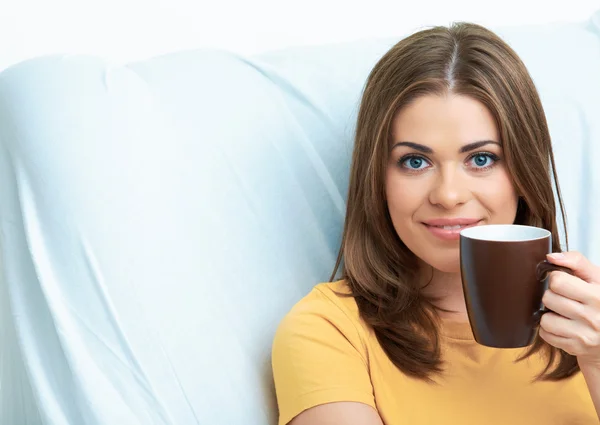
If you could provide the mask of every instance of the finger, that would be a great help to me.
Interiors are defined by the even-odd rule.
[[[575,251],[568,252],[547,254],[547,259],[550,263],[569,268],[574,272],[574,275],[589,283],[594,282],[600,282],[600,269],[589,261],[583,254]]]
[[[540,321],[540,328],[549,333],[566,338],[575,338],[582,331],[581,327],[576,320],[569,319],[553,312],[548,312],[543,315]]]
[[[600,305],[600,285],[591,285],[577,277],[564,272],[552,271],[548,278],[548,287],[555,293],[562,296],[585,304],[594,305]]]
[[[578,356],[588,354],[596,356],[600,348],[600,333],[582,322],[568,319],[552,313],[547,313],[542,316],[539,330],[540,336],[549,343],[570,353]]]
[[[572,346],[572,340],[558,335],[553,334],[541,328],[540,328],[539,332],[539,336],[550,345],[563,350],[570,354],[575,355],[574,349]]]
[[[583,319],[585,315],[585,305],[572,299],[556,293],[552,290],[546,290],[541,301],[545,307],[562,316],[569,319]]]

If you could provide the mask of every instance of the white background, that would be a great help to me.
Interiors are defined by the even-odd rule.
[[[584,20],[594,11],[600,9],[600,0],[543,1],[539,0],[506,0],[502,1],[470,0],[309,0],[297,1],[273,0],[0,0],[0,69],[28,58],[49,53],[91,53],[119,62],[126,62],[177,50],[204,47],[223,48],[246,54],[293,45],[343,41],[369,37],[400,35],[423,26],[448,23],[459,20],[476,22],[486,25],[512,25]]]

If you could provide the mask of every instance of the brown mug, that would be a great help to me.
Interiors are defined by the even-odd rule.
[[[571,270],[551,264],[546,259],[546,254],[552,253],[552,235],[548,230],[536,227],[517,225],[484,225],[464,229],[460,234],[460,259],[462,283],[470,325],[476,341],[485,346],[501,348],[516,348],[528,346],[535,340],[541,315],[548,311],[542,304],[542,297],[548,286],[548,272],[559,270],[572,274]]]

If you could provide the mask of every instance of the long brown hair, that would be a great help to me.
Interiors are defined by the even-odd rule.
[[[561,213],[566,224],[566,219],[557,179],[549,131],[539,96],[527,69],[516,53],[499,36],[477,24],[458,23],[448,27],[436,27],[418,32],[400,41],[379,60],[368,76],[358,114],[344,228],[341,247],[331,280],[341,266],[342,275],[358,305],[362,319],[373,328],[380,344],[393,363],[407,375],[430,380],[432,374],[443,371],[438,330],[439,319],[434,300],[425,296],[418,286],[418,263],[416,257],[399,238],[391,222],[385,199],[385,174],[388,161],[392,122],[399,110],[417,97],[429,94],[443,95],[450,92],[471,97],[486,106],[495,118],[503,145],[506,164],[520,198],[515,223],[545,228],[552,232],[553,252],[561,252],[552,184],[553,177]],[[537,352],[547,353],[548,364],[537,379],[558,380],[568,377],[578,371],[576,358],[561,350],[551,347],[538,337],[522,358],[528,357]]]

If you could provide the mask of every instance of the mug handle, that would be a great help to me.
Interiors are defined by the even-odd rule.
[[[574,271],[566,267],[559,266],[551,263],[546,260],[542,260],[544,261],[539,262],[536,268],[536,274],[537,278],[544,286],[544,293],[548,288],[548,281],[547,283],[548,274],[553,271],[561,271],[573,275]],[[534,314],[534,318],[537,324],[541,319],[542,315],[548,312],[552,311],[544,306],[538,310]]]

